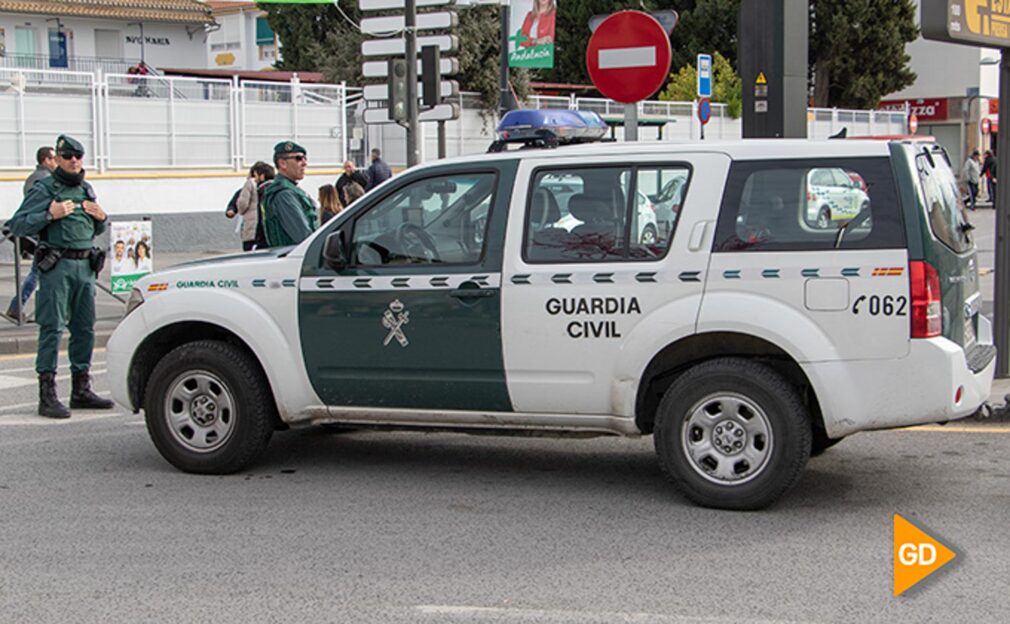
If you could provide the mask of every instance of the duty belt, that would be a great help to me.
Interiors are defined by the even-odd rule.
[[[89,249],[78,250],[70,249],[65,249],[61,250],[61,258],[66,259],[87,259],[91,257],[92,251],[89,247]]]

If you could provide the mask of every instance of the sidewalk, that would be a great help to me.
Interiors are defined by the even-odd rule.
[[[33,321],[19,327],[5,317],[0,316],[0,355],[35,353],[38,345],[38,327]],[[128,295],[122,294],[123,303],[100,289],[96,298],[96,348],[103,348],[125,312],[125,301]],[[240,250],[216,250],[216,251],[182,253],[163,253],[155,258],[155,268],[166,268],[184,262],[240,252]],[[10,263],[0,263],[0,305],[5,309],[14,294],[14,266]],[[109,286],[108,264],[99,279],[99,283]],[[34,296],[27,306],[30,321],[34,316]],[[22,280],[29,268],[27,261],[21,263]],[[68,333],[64,332],[61,350],[66,348]]]

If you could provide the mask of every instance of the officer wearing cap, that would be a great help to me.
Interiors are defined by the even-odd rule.
[[[295,245],[309,236],[315,228],[315,206],[310,197],[296,185],[304,178],[307,165],[307,157],[305,148],[291,141],[286,141],[277,144],[274,149],[274,163],[277,169],[277,174],[272,184],[265,190],[262,202],[264,227],[264,232],[270,246],[275,247]]]
[[[95,299],[95,278],[105,254],[93,246],[93,239],[106,229],[107,215],[96,201],[95,191],[84,179],[82,143],[63,134],[56,141],[56,168],[51,175],[36,182],[7,225],[18,236],[38,236],[40,241],[35,257],[40,271],[36,316],[39,326],[39,346],[36,361],[40,392],[38,411],[41,416],[62,419],[70,417],[70,412],[58,399],[56,385],[57,358],[63,328],[68,325],[70,332],[69,353],[72,375],[71,408],[94,409],[112,409],[113,402],[99,397],[91,390],[89,373],[94,343]]]

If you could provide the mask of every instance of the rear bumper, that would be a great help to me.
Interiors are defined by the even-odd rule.
[[[954,420],[972,415],[989,398],[996,364],[995,357],[977,371],[972,371],[960,346],[944,338],[911,340],[908,357],[894,360],[855,361],[805,364],[804,368],[813,385],[821,406],[828,437],[838,437],[865,430],[884,429]],[[991,344],[991,327],[988,321],[980,318],[979,339],[983,344]]]

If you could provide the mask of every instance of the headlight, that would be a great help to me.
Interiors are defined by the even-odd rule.
[[[126,311],[124,318],[127,316],[144,302],[143,292],[137,288],[133,288],[126,304]]]

